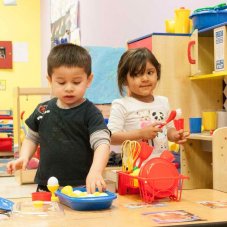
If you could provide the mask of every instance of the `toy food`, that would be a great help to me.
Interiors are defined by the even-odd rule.
[[[55,191],[59,188],[59,183],[57,178],[55,177],[51,177],[48,179],[47,186],[47,187],[52,194],[51,199],[51,201],[58,201],[58,199],[55,195]]]
[[[55,177],[50,177],[48,180],[47,185],[52,186],[59,185],[58,179]]]
[[[77,189],[73,191],[73,188],[70,186],[66,186],[62,188],[61,193],[71,197],[75,197],[79,198],[79,197],[83,198],[90,197],[107,196],[108,196],[108,194],[104,192],[98,192],[98,191],[92,194],[89,194],[85,191],[77,190]]]

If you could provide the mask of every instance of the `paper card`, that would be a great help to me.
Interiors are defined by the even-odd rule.
[[[198,203],[211,208],[227,208],[227,201],[202,201],[198,202]]]
[[[5,91],[6,89],[6,80],[0,80],[0,91]]]
[[[183,210],[176,210],[172,211],[167,211],[149,212],[143,213],[143,215],[147,215],[152,218],[152,220],[156,222],[161,224],[170,223],[190,222],[195,221],[199,221],[203,220],[199,217],[193,214]]]
[[[28,43],[24,42],[14,42],[13,45],[13,61],[16,62],[28,62]]]
[[[16,0],[3,0],[3,4],[7,6],[13,5],[17,5]]]
[[[136,203],[134,203],[126,204],[125,207],[132,209],[138,208],[155,207],[162,207],[166,206],[166,204],[157,202],[154,202],[151,204],[140,202]]]

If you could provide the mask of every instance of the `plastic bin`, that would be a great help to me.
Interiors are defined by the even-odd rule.
[[[227,5],[225,4],[222,4],[212,7],[201,8],[194,11],[192,15],[188,18],[192,19],[193,24],[193,28],[199,30],[204,29],[221,24],[227,22]]]
[[[3,152],[8,151],[12,151],[13,149],[13,139],[11,138],[0,138],[0,152],[3,151],[1,152],[5,151]]]
[[[179,201],[181,198],[183,183],[184,179],[188,179],[188,177],[179,174],[179,176],[178,177],[168,178],[157,179],[153,178],[143,178],[136,176],[128,175],[130,174],[121,171],[119,172],[118,173],[118,192],[120,195],[133,194],[140,194],[141,199],[145,202],[147,203],[151,203],[156,199],[164,198],[168,197],[172,200],[177,201]],[[163,184],[169,180],[175,180],[176,182],[175,186],[172,186],[174,187],[163,190],[156,190],[155,187],[156,183]],[[139,187],[135,185],[136,180],[138,180],[139,186]]]
[[[87,210],[98,210],[107,209],[111,207],[113,200],[117,198],[116,194],[109,191],[105,191],[105,194],[106,192],[108,196],[88,197],[71,197],[61,193],[61,190],[57,190],[55,194],[58,196],[60,202],[65,205],[69,207],[74,210],[80,210],[78,211]],[[72,189],[75,190],[86,191],[86,188],[76,188]]]

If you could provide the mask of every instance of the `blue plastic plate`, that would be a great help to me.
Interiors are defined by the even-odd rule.
[[[14,204],[13,202],[4,198],[1,198],[0,196],[0,209],[3,210],[8,211],[12,211],[12,208]]]
[[[108,191],[104,191],[109,195],[107,196],[87,197],[78,197],[80,198],[75,197],[71,197],[64,194],[59,190],[57,190],[55,194],[58,196],[60,202],[65,205],[75,210],[80,210],[78,211],[87,210],[98,210],[105,209],[109,208],[112,204],[112,201],[117,198],[116,194]],[[86,191],[86,188],[75,188],[72,190],[79,190],[83,192]]]

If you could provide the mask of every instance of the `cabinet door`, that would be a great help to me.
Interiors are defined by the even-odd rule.
[[[220,71],[227,70],[226,62],[227,56],[226,50],[227,46],[226,39],[226,32],[227,26],[223,26],[215,29],[214,29],[213,33],[214,31],[214,70],[216,71]]]
[[[196,29],[192,34],[190,40],[188,44],[187,55],[188,53],[188,61],[191,67],[191,75],[195,75],[200,73],[198,66],[198,30]]]

